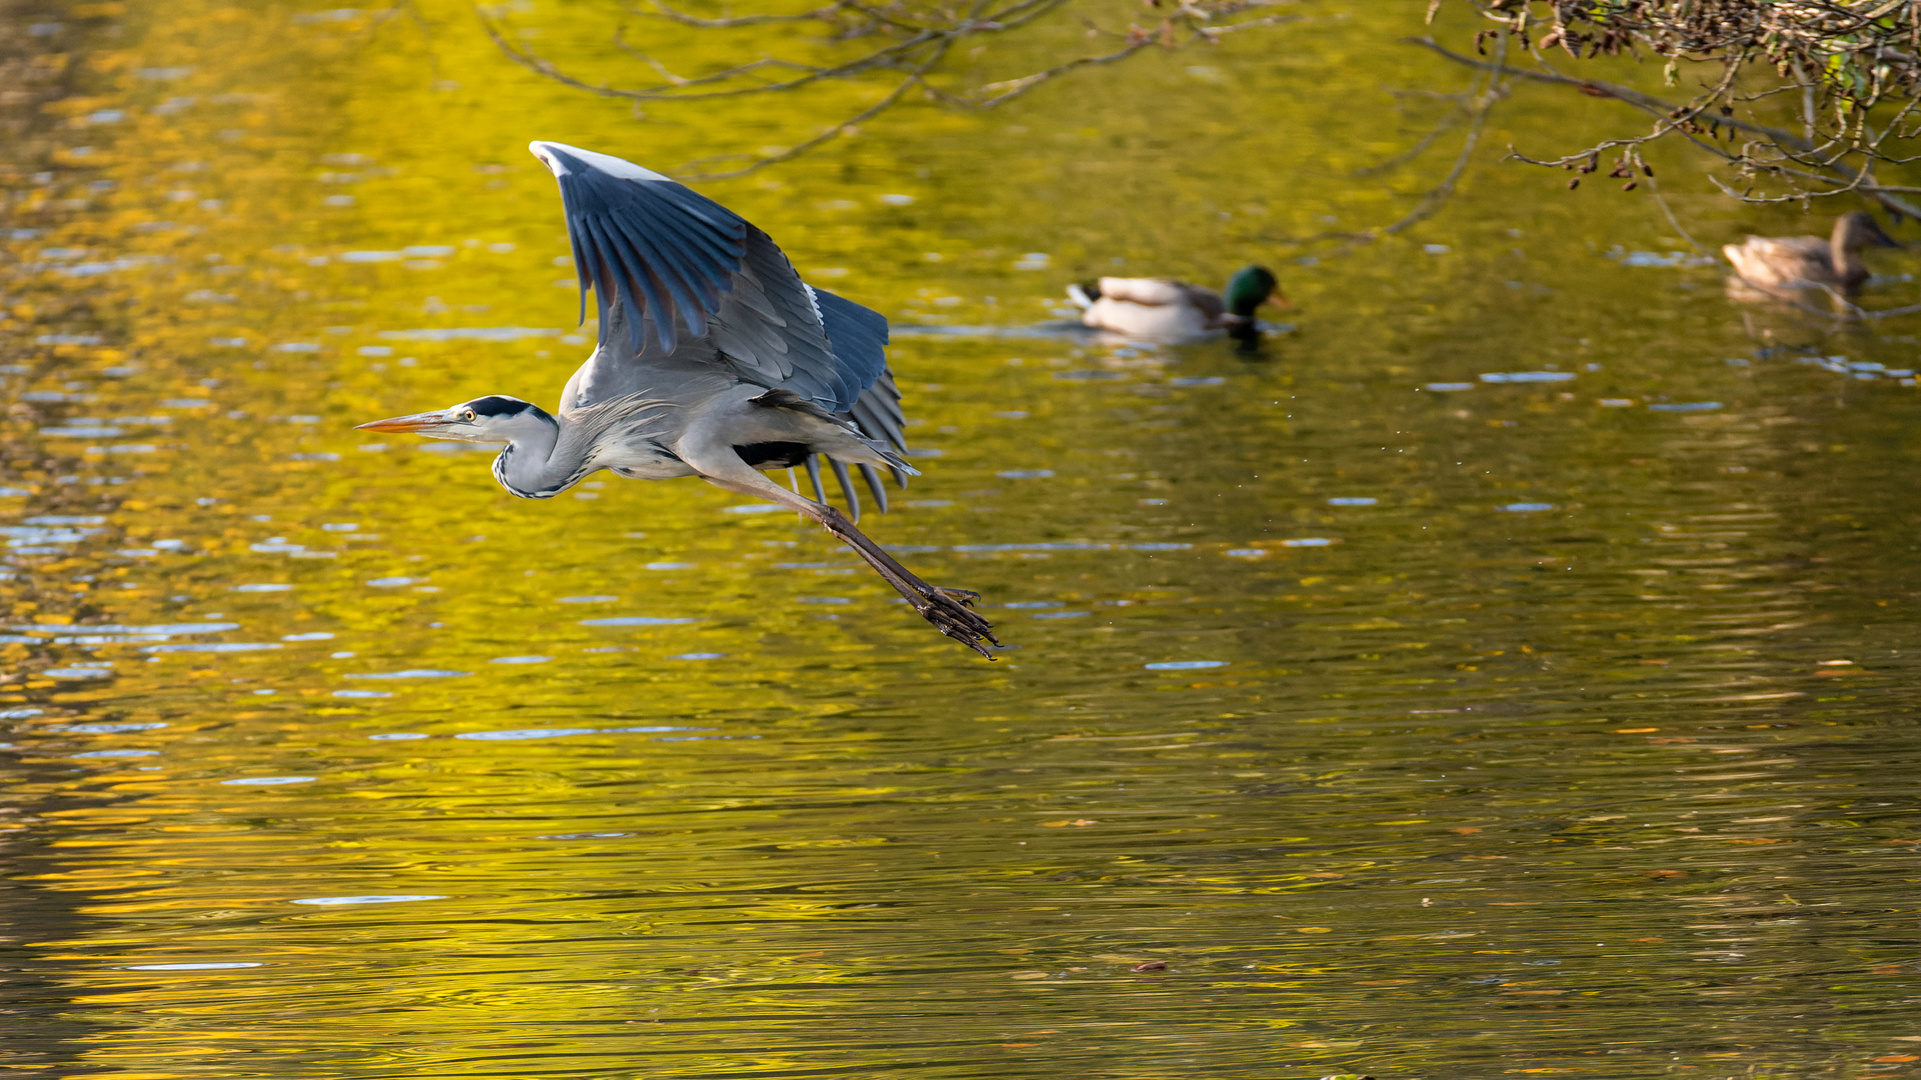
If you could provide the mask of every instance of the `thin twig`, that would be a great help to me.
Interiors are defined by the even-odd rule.
[[[1432,216],[1452,194],[1458,181],[1469,164],[1488,115],[1496,104],[1507,96],[1511,84],[1504,81],[1507,35],[1500,36],[1495,63],[1489,67],[1488,83],[1470,114],[1470,124],[1461,149],[1450,171],[1439,184],[1428,192],[1413,210],[1396,222],[1373,231],[1380,236],[1395,235]]]
[[[1659,189],[1658,183],[1652,175],[1648,175],[1646,179],[1650,195],[1673,228],[1703,257],[1712,258],[1712,256],[1678,220]]]
[[[778,153],[760,157],[742,168],[718,172],[677,173],[682,180],[697,181],[730,179],[748,175],[770,165],[795,158],[846,133],[853,127],[892,107],[912,87],[922,83],[924,75],[943,57],[952,44],[952,40],[941,42],[933,55],[905,78],[880,101],[814,137]]]
[[[989,93],[987,98],[975,100],[958,98],[980,108],[992,108],[1022,95],[1046,82],[1083,67],[1105,65],[1124,60],[1154,43],[1151,38],[1142,38],[1115,52],[1099,56],[1078,58],[1055,67],[1016,79],[982,85],[974,90],[976,94]]]

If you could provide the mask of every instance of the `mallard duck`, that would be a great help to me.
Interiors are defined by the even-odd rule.
[[[1097,282],[1069,285],[1068,296],[1082,311],[1081,323],[1137,339],[1168,343],[1184,343],[1203,339],[1224,331],[1237,338],[1250,341],[1258,336],[1254,311],[1278,291],[1276,275],[1262,266],[1248,266],[1237,272],[1228,282],[1224,297],[1210,289],[1169,278],[1133,278],[1101,277]]]
[[[1859,256],[1867,246],[1901,247],[1868,212],[1855,210],[1838,217],[1829,240],[1814,236],[1778,237],[1749,236],[1744,243],[1721,248],[1737,274],[1729,282],[1730,294],[1741,300],[1761,296],[1796,298],[1812,291],[1832,291],[1843,297],[1853,295],[1871,275]]]

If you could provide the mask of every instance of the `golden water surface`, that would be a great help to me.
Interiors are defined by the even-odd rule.
[[[1498,161],[1508,144],[1540,155],[1641,122],[1608,101],[1525,86],[1493,115],[1458,195],[1427,222],[1375,244],[1301,239],[1389,223],[1445,175],[1465,128],[1383,171],[1453,109],[1472,74],[1397,39],[1422,30],[1418,0],[1299,3],[1300,21],[1080,74],[981,115],[912,100],[807,158],[701,188],[770,232],[808,277],[888,315],[921,477],[866,528],[930,580],[975,589],[1011,649],[989,664],[935,634],[825,534],[697,483],[595,480],[551,502],[511,499],[467,447],[367,438],[353,424],[498,391],[548,404],[586,351],[553,180],[523,148],[534,137],[596,148],[655,167],[794,144],[873,99],[875,84],[641,109],[559,85],[507,60],[464,4],[426,0],[385,11],[145,1],[12,7],[6,14],[0,343],[3,572],[0,1064],[30,1074],[99,1077],[1097,1077],[1901,1077],[1921,1058],[1916,822],[1921,662],[1915,324],[1857,329],[1739,308],[1647,194]],[[1093,341],[1054,330],[1065,284],[1103,273],[1169,273],[1215,284],[1251,260],[1275,266],[1294,305],[1262,355]],[[654,78],[609,39],[655,41],[691,71],[743,49],[600,2],[517,1],[489,17],[597,84]],[[1672,209],[1708,249],[1748,232],[1824,231],[1824,218],[1725,200],[1679,157],[1658,158]],[[1098,48],[1068,16],[965,60],[991,79]],[[1887,252],[1871,300],[1905,304],[1914,256]],[[1475,26],[1453,11],[1435,29],[1466,49]]]

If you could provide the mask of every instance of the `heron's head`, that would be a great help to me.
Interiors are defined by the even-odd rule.
[[[556,430],[555,421],[541,409],[526,401],[501,395],[488,395],[440,410],[379,420],[359,425],[356,430],[415,434],[437,439],[496,445],[506,445],[551,434]]]

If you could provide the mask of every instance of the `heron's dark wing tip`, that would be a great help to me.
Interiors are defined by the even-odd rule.
[[[663,175],[619,158],[555,142],[533,141],[528,148],[557,178],[582,290],[596,292],[601,310],[618,305],[627,325],[627,349],[636,357],[647,347],[649,336],[665,356],[676,350],[682,326],[693,337],[704,336],[720,295],[730,292],[745,255],[746,222],[723,207]],[[603,318],[602,342],[608,341],[607,320]]]

